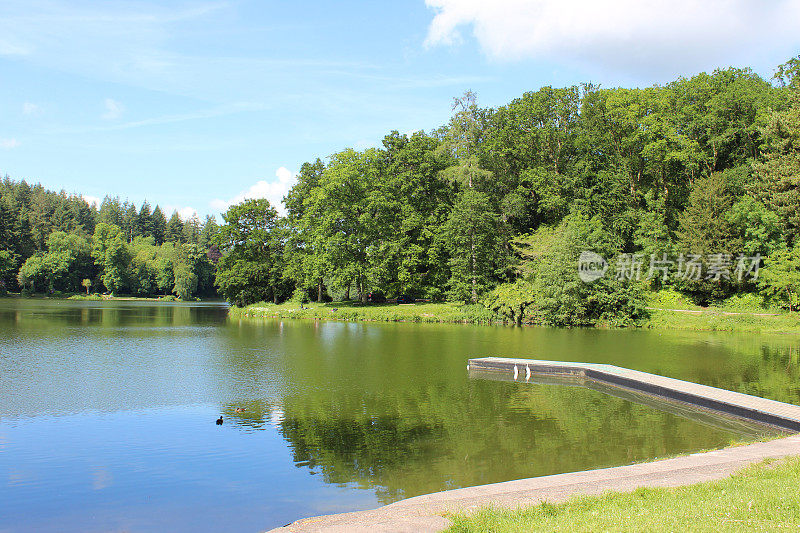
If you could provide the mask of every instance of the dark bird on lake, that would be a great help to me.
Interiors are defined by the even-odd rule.
[[[223,423],[223,417],[221,416],[216,420],[216,424],[218,425],[222,425]]]

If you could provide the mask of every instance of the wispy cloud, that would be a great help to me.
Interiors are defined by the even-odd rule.
[[[238,204],[248,199],[266,198],[281,216],[286,213],[282,200],[297,181],[296,174],[284,167],[281,167],[276,170],[277,181],[268,182],[264,180],[258,181],[247,190],[242,192],[230,200],[215,199],[210,202],[210,206],[215,210],[221,212],[227,210],[230,206]]]
[[[44,110],[40,105],[34,103],[28,102],[24,102],[22,108],[23,114],[28,115],[41,115]]]
[[[31,49],[24,45],[17,43],[11,41],[6,38],[0,37],[0,56],[22,56],[27,55],[31,53]]]
[[[5,149],[13,149],[19,147],[21,144],[17,139],[13,138],[4,138],[0,140],[0,148]]]
[[[236,103],[228,105],[220,106],[213,108],[180,114],[168,115],[127,122],[111,126],[104,129],[126,129],[180,122],[218,117],[244,112],[262,111],[270,108],[271,106],[259,103]]]
[[[211,2],[189,7],[168,7],[156,2],[119,3],[115,2],[78,4],[59,0],[4,0],[0,5],[0,54],[26,55],[25,60],[34,64],[84,76],[90,79],[116,83],[211,101],[228,101],[232,99],[249,99],[263,93],[264,82],[290,84],[292,77],[279,75],[278,71],[296,73],[297,69],[305,67],[303,75],[338,68],[347,70],[376,68],[363,62],[315,57],[256,57],[248,48],[229,55],[214,53],[193,53],[198,47],[176,45],[191,43],[197,27],[215,23],[216,18],[237,16],[237,5],[228,3]]]
[[[102,115],[102,118],[106,120],[113,120],[119,118],[122,114],[124,110],[124,106],[119,102],[110,98],[106,98],[104,101],[104,105],[105,111]]]

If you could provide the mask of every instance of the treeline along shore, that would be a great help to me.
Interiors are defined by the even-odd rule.
[[[285,201],[285,217],[264,199],[251,199],[229,208],[219,225],[214,219],[183,221],[175,213],[168,221],[160,210],[107,198],[96,208],[82,199],[6,178],[0,186],[0,271],[5,289],[30,293],[106,292],[132,295],[221,296],[239,308],[237,316],[311,315],[307,302],[328,315],[364,320],[367,315],[406,316],[381,301],[393,298],[443,306],[409,314],[419,320],[446,315],[479,322],[489,320],[554,325],[661,325],[694,320],[691,314],[665,320],[662,308],[695,307],[701,324],[713,323],[730,330],[747,315],[753,329],[797,328],[792,312],[800,309],[800,56],[779,66],[769,81],[747,68],[722,69],[647,88],[603,88],[589,84],[562,88],[542,87],[498,108],[481,108],[472,91],[454,99],[451,121],[437,129],[405,135],[394,131],[385,136],[380,148],[348,149],[303,164]]]

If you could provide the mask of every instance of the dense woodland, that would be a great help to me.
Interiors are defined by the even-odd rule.
[[[80,199],[5,179],[0,190],[0,272],[8,289],[79,291],[85,278],[94,290],[145,295],[173,293],[182,297],[218,293],[235,304],[296,299],[367,301],[368,292],[483,304],[517,323],[522,319],[553,324],[588,324],[603,320],[624,324],[643,315],[646,290],[671,288],[704,305],[736,295],[751,295],[792,310],[800,305],[800,57],[779,67],[773,80],[765,80],[749,69],[731,68],[642,89],[606,89],[591,85],[539,89],[498,108],[481,108],[471,91],[454,100],[452,120],[437,130],[404,135],[391,131],[378,149],[347,150],[302,165],[295,185],[284,200],[288,215],[282,218],[266,200],[248,200],[228,210],[218,228],[214,220],[182,222],[175,214],[168,222],[160,210],[107,198],[97,210]],[[699,255],[707,273],[711,256],[728,260],[731,275],[687,279],[644,276],[638,281],[608,276],[588,285],[577,278],[577,258],[582,250],[592,250],[609,259],[625,254],[641,254],[645,273],[652,258]],[[733,275],[739,256],[762,257],[758,279]]]
[[[182,298],[217,295],[214,285],[214,264],[220,255],[212,240],[219,230],[214,218],[209,216],[203,225],[195,218],[184,221],[174,212],[168,221],[158,205],[152,210],[146,201],[140,208],[116,198],[105,198],[99,208],[89,205],[82,197],[45,190],[41,185],[31,186],[24,181],[15,182],[5,177],[0,183],[0,280],[3,290],[20,290],[24,293],[54,293],[107,292],[139,296],[175,295]]]

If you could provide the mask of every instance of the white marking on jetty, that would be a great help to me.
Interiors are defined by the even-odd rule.
[[[517,380],[518,376],[518,369],[517,365],[514,365],[513,372],[513,376],[515,381]]]

